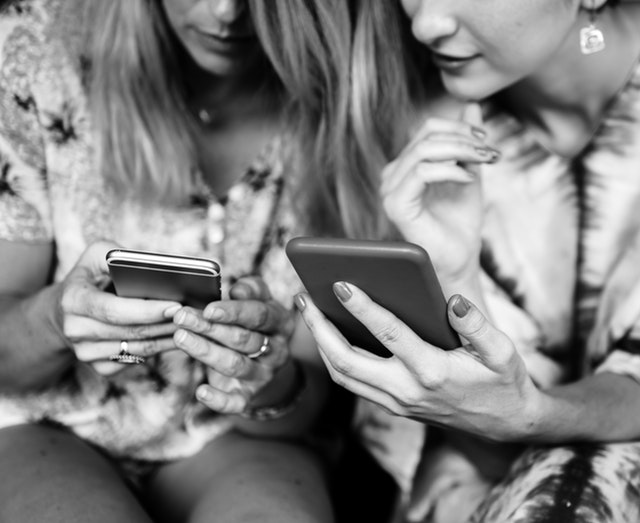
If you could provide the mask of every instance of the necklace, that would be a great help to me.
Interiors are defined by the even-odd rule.
[[[215,121],[215,116],[212,110],[204,108],[200,108],[197,112],[197,117],[200,122],[204,125],[210,125]]]

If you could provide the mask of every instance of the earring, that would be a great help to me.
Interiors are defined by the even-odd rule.
[[[602,51],[605,47],[605,42],[603,32],[595,26],[596,10],[591,8],[590,15],[589,26],[585,27],[580,30],[580,47],[582,54],[588,55]]]

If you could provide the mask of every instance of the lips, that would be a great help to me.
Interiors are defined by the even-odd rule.
[[[476,59],[479,55],[448,54],[432,51],[432,57],[433,61],[438,68],[450,70],[457,70],[467,65]]]

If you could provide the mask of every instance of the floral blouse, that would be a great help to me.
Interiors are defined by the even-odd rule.
[[[627,375],[640,382],[640,63],[637,63],[623,88],[608,106],[605,116],[586,147],[576,160],[564,158],[543,148],[531,133],[510,115],[502,113],[489,102],[484,107],[488,143],[495,145],[502,154],[500,161],[483,167],[482,181],[485,206],[482,258],[482,283],[490,314],[495,325],[509,335],[526,361],[531,376],[543,388],[589,373],[606,371]],[[369,404],[360,402],[356,424],[370,450],[406,491],[410,488],[425,436],[424,426],[414,421],[390,416]]]
[[[0,17],[0,239],[33,244],[55,242],[55,282],[63,279],[89,244],[100,239],[110,239],[125,247],[208,257],[221,263],[223,295],[234,280],[243,275],[261,274],[269,284],[273,296],[289,307],[300,284],[284,253],[283,245],[295,228],[288,195],[288,183],[295,165],[293,149],[284,136],[275,136],[265,151],[248,166],[240,182],[231,188],[225,201],[217,201],[204,185],[188,207],[145,206],[116,198],[94,166],[91,138],[91,121],[77,57],[69,43],[55,32],[60,0],[29,0],[18,2]],[[203,407],[194,398],[195,387],[205,378],[202,367],[180,351],[169,351],[151,359],[148,365],[131,366],[113,377],[102,377],[87,364],[77,363],[70,377],[54,388],[26,395],[0,395],[0,427],[27,422],[49,421],[67,426],[81,437],[107,450],[114,456],[154,461],[190,456],[231,425],[229,419]]]

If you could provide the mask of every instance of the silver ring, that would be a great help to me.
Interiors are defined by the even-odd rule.
[[[145,358],[142,356],[134,355],[128,352],[128,341],[122,340],[120,343],[120,351],[118,354],[110,356],[108,360],[124,364],[141,364],[145,362]]]
[[[264,336],[263,342],[259,349],[253,353],[247,355],[250,359],[255,359],[269,352],[270,348],[270,339],[268,336]]]

